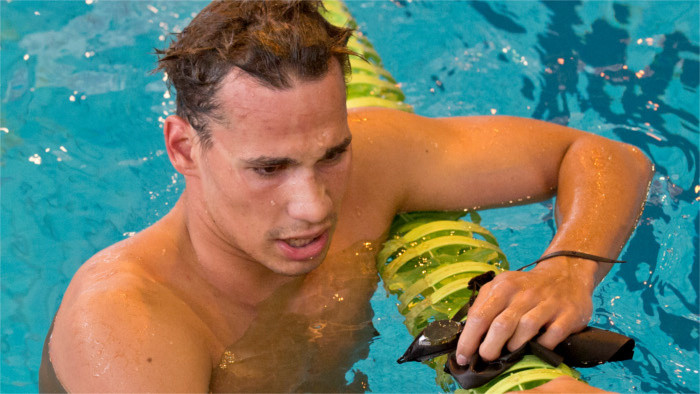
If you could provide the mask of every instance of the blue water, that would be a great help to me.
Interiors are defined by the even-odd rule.
[[[636,145],[654,161],[657,170],[643,216],[621,257],[631,263],[615,267],[595,292],[593,325],[623,332],[638,341],[634,360],[581,370],[585,378],[598,387],[621,392],[700,392],[698,234],[700,189],[698,175],[699,50],[698,1],[483,2],[395,1],[349,2],[350,9],[419,114],[430,116],[505,114],[549,120]],[[161,75],[148,74],[154,63],[153,47],[163,47],[166,33],[182,29],[204,2],[94,1],[1,1],[2,24],[0,106],[2,238],[1,271],[2,285],[1,312],[2,392],[34,392],[44,336],[72,274],[91,254],[149,225],[165,214],[176,200],[184,184],[167,160],[160,131],[163,118],[173,110],[172,98],[167,95]],[[434,372],[421,364],[397,366],[394,362],[410,340],[392,299],[380,288],[372,299],[378,336],[370,346],[369,357],[356,363],[352,370],[368,375],[370,390],[377,392],[435,392]],[[532,205],[482,212],[483,224],[494,231],[514,267],[538,257],[553,233],[552,201]]]

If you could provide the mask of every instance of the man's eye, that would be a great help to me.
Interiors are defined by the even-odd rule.
[[[323,158],[324,163],[333,163],[339,161],[346,152],[346,150],[341,150],[343,151],[338,151],[334,152]]]
[[[267,177],[272,176],[278,173],[283,169],[282,166],[266,166],[264,167],[255,167],[251,169],[256,173],[256,174],[260,176]]]

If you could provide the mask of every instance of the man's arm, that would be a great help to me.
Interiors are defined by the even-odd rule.
[[[516,350],[545,327],[546,331],[539,337],[538,342],[552,349],[570,334],[584,328],[590,319],[592,308],[591,296],[594,289],[611,268],[610,264],[575,258],[559,257],[542,262],[530,272],[510,272],[494,281],[483,289],[471,311],[465,330],[469,335],[461,336],[458,350],[461,361],[466,361],[477,349],[485,359],[495,359],[504,345],[510,350]],[[545,253],[561,250],[574,250],[611,258],[616,257],[628,239],[641,212],[653,171],[651,164],[637,148],[582,133],[569,142],[560,164],[556,180],[557,194],[555,212],[557,231]]]
[[[79,281],[80,292],[67,292],[66,298],[58,314],[50,344],[50,355],[57,376],[67,392],[208,392],[212,366],[212,362],[201,335],[197,335],[196,321],[190,318],[188,311],[159,289],[159,285],[153,283],[151,288],[132,285],[136,282],[122,273],[106,280],[98,277],[94,278],[98,283],[94,286],[81,286]]]
[[[557,193],[556,210],[558,231],[545,253],[561,250],[574,250],[609,257],[617,256],[630,234],[641,211],[653,169],[647,158],[635,147],[555,124],[529,119],[506,117],[484,117],[432,119],[385,110],[371,110],[361,114],[376,129],[369,152],[382,157],[380,165],[391,174],[381,178],[386,190],[396,190],[397,210],[458,209],[477,209],[538,201]],[[469,314],[469,318],[458,347],[458,361],[466,361],[477,349],[484,359],[495,359],[504,345],[513,351],[546,327],[538,342],[552,348],[571,333],[584,327],[591,316],[591,295],[595,286],[610,269],[610,265],[574,258],[560,257],[545,261],[529,272],[505,272],[482,289]]]

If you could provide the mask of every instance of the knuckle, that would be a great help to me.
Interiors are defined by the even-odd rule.
[[[516,320],[516,316],[511,312],[505,311],[499,315],[492,323],[491,327],[495,330],[500,331],[509,331],[515,326]]]
[[[547,330],[550,336],[554,338],[563,338],[567,335],[569,330],[565,328],[562,324],[554,323],[553,324],[549,326]]]
[[[501,319],[495,319],[492,324],[491,327],[493,330],[501,332],[506,330],[508,326],[507,322]]]
[[[522,295],[523,299],[528,300],[542,300],[542,296],[540,292],[536,289],[532,288],[529,288],[522,291]]]
[[[519,325],[522,329],[528,332],[531,332],[538,331],[541,325],[540,321],[533,316],[531,315],[523,315],[520,320]]]
[[[472,331],[475,330],[479,330],[479,329],[487,324],[487,320],[482,314],[474,313],[472,316],[471,312],[466,321],[466,325],[470,327]],[[467,330],[466,329],[462,332],[466,332]]]
[[[518,289],[512,278],[511,276],[508,276],[496,282],[493,282],[490,290],[499,294],[509,294],[514,292]],[[501,274],[499,277],[503,276],[505,274]]]
[[[494,284],[494,281],[491,281],[481,286],[480,291],[479,289],[479,294],[485,294],[489,293]]]

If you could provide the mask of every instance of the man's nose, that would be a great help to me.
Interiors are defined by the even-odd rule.
[[[311,173],[307,173],[300,176],[294,181],[288,206],[288,213],[290,217],[310,223],[320,223],[328,217],[332,209],[332,200],[328,194],[326,186],[318,180],[315,174]]]

